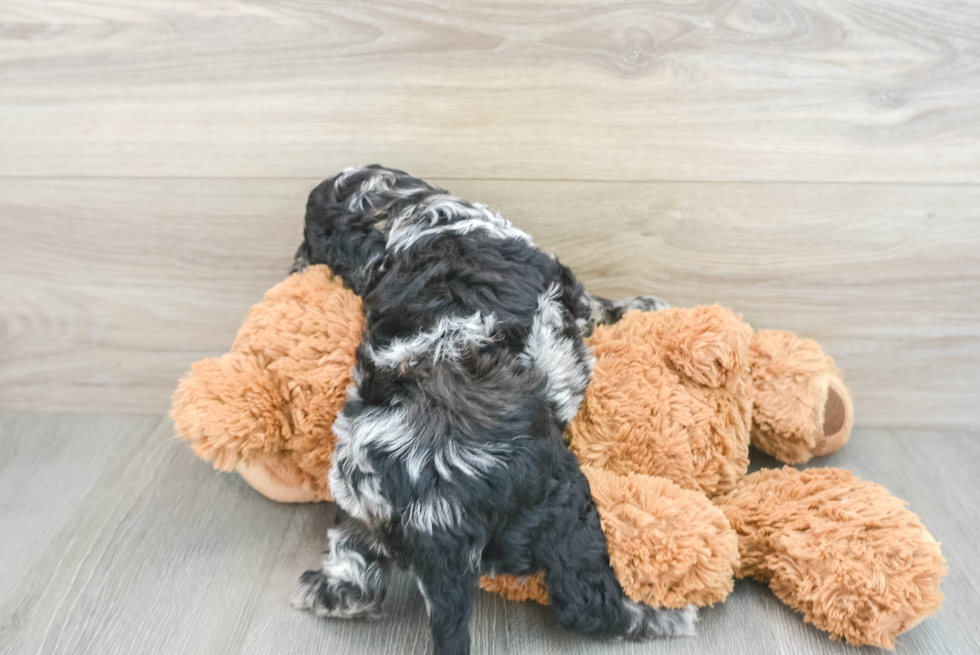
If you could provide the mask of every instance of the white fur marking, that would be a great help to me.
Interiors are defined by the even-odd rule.
[[[459,524],[462,520],[463,509],[457,500],[436,496],[422,500],[412,501],[402,514],[402,521],[404,526],[428,534],[432,534],[436,528],[449,529]]]
[[[352,419],[342,412],[334,422],[333,430],[337,438],[334,454],[334,460],[329,475],[330,487],[336,503],[351,515],[365,522],[373,522],[390,518],[393,509],[381,492],[379,480],[367,457],[370,446],[399,450],[405,448],[412,438],[412,434],[405,422],[403,412],[397,409],[381,410],[370,409]],[[355,489],[345,477],[340,475],[341,466],[355,468],[367,476]]]
[[[694,605],[690,604],[680,609],[657,609],[626,599],[625,606],[630,615],[629,635],[646,639],[658,637],[676,637],[687,636],[695,634],[694,626],[698,618],[698,610]]]
[[[291,601],[294,608],[311,610],[316,616],[341,618],[364,617],[377,617],[380,613],[380,604],[387,581],[387,566],[377,560],[367,561],[340,530],[334,529],[327,532],[331,547],[329,553],[324,557],[319,575],[301,585]],[[352,596],[337,589],[342,585],[354,586],[361,591],[361,597]],[[327,598],[333,598],[334,602],[326,601],[319,596],[322,590]]]
[[[431,615],[431,610],[432,608],[431,601],[424,587],[420,578],[416,577],[416,583],[424,602],[426,609],[428,615]]]
[[[389,346],[379,351],[369,349],[368,353],[374,363],[381,368],[396,368],[405,363],[413,364],[424,354],[430,354],[434,361],[458,359],[467,346],[480,346],[493,342],[496,323],[494,314],[486,315],[477,312],[470,316],[449,316],[440,318],[432,329],[417,334],[412,337],[395,339]]]
[[[348,201],[347,210],[351,213],[356,213],[363,210],[363,204],[368,195],[376,192],[389,190],[391,188],[390,183],[396,181],[396,177],[394,173],[390,171],[382,169],[382,170],[373,171],[361,185],[357,191],[351,195]]]
[[[573,340],[563,336],[563,310],[558,298],[560,289],[556,283],[539,297],[539,303],[530,332],[525,343],[524,356],[547,376],[547,398],[556,406],[559,419],[566,422],[571,420],[576,414],[594,364],[594,357],[586,346],[584,351],[586,358],[584,362],[580,360]]]
[[[431,196],[415,207],[410,207],[395,219],[391,226],[386,247],[395,251],[399,251],[410,247],[423,238],[443,233],[468,234],[476,230],[484,231],[493,238],[502,239],[516,238],[533,245],[531,237],[511,224],[509,220],[490,210],[484,205],[477,203],[470,204],[453,196],[444,194]]]

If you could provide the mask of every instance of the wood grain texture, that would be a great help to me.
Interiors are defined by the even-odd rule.
[[[756,327],[788,329],[818,339],[844,369],[855,397],[858,426],[975,428],[980,420],[980,235],[980,186],[696,183],[593,183],[433,180],[462,196],[487,202],[530,232],[544,249],[559,253],[592,291],[612,297],[652,292],[679,306],[718,302],[732,307]],[[317,179],[298,180],[0,180],[0,218],[5,230],[0,246],[0,407],[164,412],[177,380],[194,360],[226,352],[249,307],[285,275],[300,237],[304,198]]]
[[[172,437],[165,413],[177,379],[197,359],[225,352],[250,305],[285,274],[297,244],[306,194],[317,181],[343,167],[377,161],[410,171],[501,211],[574,268],[592,291],[614,297],[652,291],[681,306],[720,301],[759,327],[787,328],[818,339],[845,370],[855,398],[858,427],[849,447],[818,464],[848,467],[908,500],[943,546],[951,566],[945,610],[901,639],[898,653],[980,653],[980,566],[976,563],[980,392],[980,4],[950,0],[746,0],[523,2],[248,0],[45,0],[0,2],[0,408],[43,409],[43,413],[0,412],[0,654],[266,654],[310,652],[388,655],[428,652],[423,603],[407,575],[395,576],[387,618],[374,624],[319,621],[286,606],[299,574],[317,562],[332,506],[280,506],[260,498],[234,476],[216,476]],[[751,653],[757,655],[866,652],[833,643],[750,581],[719,607],[703,612],[697,638],[648,645],[602,644],[559,631],[547,609],[480,594],[471,628],[475,654]],[[49,414],[52,409],[115,413]]]
[[[316,564],[334,511],[331,505],[278,505],[255,494],[235,475],[217,475],[171,435],[172,425],[158,417],[0,412],[0,591],[0,654],[93,655],[247,654],[338,653],[353,655],[410,655],[428,653],[429,637],[424,607],[412,580],[397,573],[386,604],[388,615],[378,622],[321,620],[291,609],[287,602],[302,571]],[[847,448],[816,464],[848,467],[906,499],[941,543],[950,565],[944,610],[899,639],[898,653],[933,655],[978,652],[980,629],[973,617],[980,600],[980,573],[975,548],[980,532],[970,517],[980,498],[980,488],[973,470],[980,453],[977,434],[858,430]],[[876,653],[875,649],[856,649],[832,642],[783,605],[761,584],[741,581],[727,601],[702,613],[697,637],[653,644],[601,643],[559,630],[548,609],[480,593],[471,624],[474,655],[630,655],[653,652],[682,655],[709,653],[777,655]],[[755,466],[772,462],[758,455]]]
[[[980,4],[950,0],[855,0],[835,3],[806,0],[695,0],[691,2],[453,2],[389,0],[329,4],[310,0],[192,2],[107,0],[5,0],[0,10],[0,174],[10,176],[308,176],[378,159],[425,177],[499,179],[854,181],[980,183]]]

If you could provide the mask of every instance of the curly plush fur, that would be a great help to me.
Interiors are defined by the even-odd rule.
[[[830,633],[832,639],[843,639],[854,645],[870,645],[892,649],[897,635],[909,629],[939,609],[944,599],[939,587],[947,568],[939,546],[913,512],[885,489],[839,469],[812,469],[801,471],[788,467],[761,471],[745,477],[734,490],[716,500],[738,534],[741,564],[737,575],[766,581],[780,600],[804,614],[805,620]]]
[[[597,330],[589,341],[598,363],[579,415],[570,425],[566,437],[581,464],[622,474],[635,473],[667,477],[686,489],[698,490],[710,496],[731,490],[748,468],[749,429],[753,415],[749,391],[750,377],[749,344],[752,338],[751,327],[726,308],[715,305],[685,309],[671,308],[653,313],[632,313],[614,326]]]
[[[429,612],[435,654],[469,652],[468,619],[480,572],[528,575],[544,570],[553,607],[562,626],[601,637],[642,639],[691,633],[696,615],[694,609],[656,610],[626,597],[611,568],[606,544],[587,480],[561,438],[566,424],[577,412],[594,360],[581,338],[597,322],[616,320],[627,306],[656,305],[656,301],[632,300],[620,305],[588,296],[566,266],[535,248],[530,237],[482,205],[468,203],[396,170],[371,167],[347,170],[317,186],[308,199],[304,242],[297,253],[296,268],[325,263],[364,301],[365,329],[345,407],[335,423],[336,445],[328,484],[344,518],[330,535],[331,549],[320,570],[306,573],[293,604],[321,615],[340,617],[370,616],[379,612],[389,562],[415,573]]]
[[[259,473],[268,479],[265,487],[277,489],[276,501],[331,500],[325,472],[331,464],[334,445],[331,429],[352,381],[352,369],[364,326],[361,300],[324,266],[313,266],[302,275],[293,275],[266,292],[263,301],[252,308],[229,353],[217,359],[206,359],[195,363],[174,394],[171,414],[177,433],[192,442],[195,454],[212,461],[216,470],[239,470],[252,484]]]
[[[751,437],[753,445],[783,462],[792,464],[803,463],[815,456],[828,454],[845,445],[853,425],[853,409],[851,397],[832,358],[824,352],[818,343],[785,331],[761,330],[753,338],[751,345],[752,361],[752,384],[755,407]]]

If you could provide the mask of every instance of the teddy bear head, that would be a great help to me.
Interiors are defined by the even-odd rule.
[[[331,499],[326,474],[331,465],[334,442],[332,425],[345,403],[347,387],[352,383],[352,369],[364,327],[362,301],[324,266],[312,266],[272,287],[248,314],[229,353],[195,363],[175,393],[171,414],[177,433],[192,442],[193,451],[222,471],[238,470],[248,483],[268,497],[283,502],[300,502]]]
[[[731,490],[748,469],[748,449],[752,417],[750,351],[753,330],[730,310],[717,305],[685,309],[673,308],[652,312],[630,312],[614,325],[598,327],[588,341],[596,357],[595,369],[580,410],[567,429],[566,440],[582,465],[624,475],[632,473],[665,477],[684,488],[714,496]]]

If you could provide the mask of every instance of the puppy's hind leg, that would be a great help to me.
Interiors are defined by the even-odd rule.
[[[674,637],[693,634],[698,611],[692,606],[680,610],[656,609],[629,599],[622,590],[610,565],[605,537],[602,532],[598,514],[591,500],[587,479],[576,469],[573,484],[564,487],[555,498],[559,503],[551,508],[554,521],[551,528],[540,538],[536,555],[544,570],[551,603],[562,627],[598,637],[642,640],[660,637]]]
[[[390,573],[390,564],[374,552],[359,538],[352,519],[347,518],[344,523],[328,532],[330,550],[324,557],[321,570],[306,571],[301,577],[301,585],[290,603],[297,609],[309,610],[318,616],[341,618],[378,618],[381,614],[381,606],[385,597]]]

